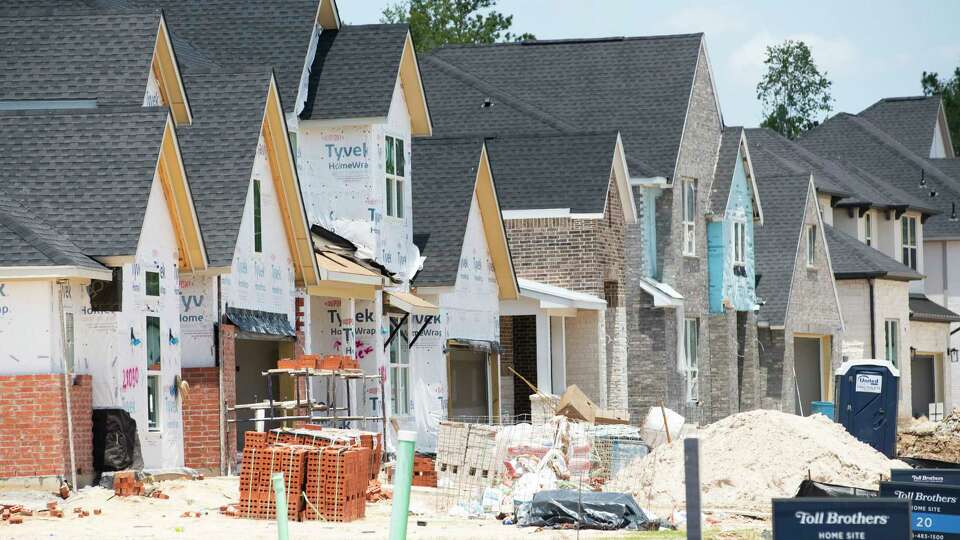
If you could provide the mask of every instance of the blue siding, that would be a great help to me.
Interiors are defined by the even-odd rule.
[[[723,267],[723,298],[727,299],[736,311],[750,311],[756,305],[755,286],[754,231],[752,190],[748,182],[741,155],[738,153],[734,174],[723,222],[723,245],[726,246]],[[746,226],[745,251],[745,275],[735,275],[734,270],[733,228],[736,221],[744,222]]]
[[[708,277],[709,285],[708,289],[709,309],[711,313],[721,313],[723,309],[723,288],[725,260],[724,223],[720,222],[707,222],[707,233]]]

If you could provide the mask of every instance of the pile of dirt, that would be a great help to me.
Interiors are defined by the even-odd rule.
[[[912,421],[903,426],[898,433],[897,451],[899,456],[906,457],[960,463],[960,409],[956,409],[937,423],[924,418]]]
[[[794,496],[802,480],[808,477],[822,482],[877,490],[879,480],[889,478],[890,468],[910,468],[902,462],[890,459],[852,436],[841,426],[820,415],[804,417],[767,410],[757,410],[734,415],[706,427],[699,432],[701,464],[702,503],[705,510],[760,516],[770,515],[771,498]],[[669,512],[684,507],[683,441],[675,441],[658,448],[645,457],[629,465],[607,489],[632,493],[641,506],[657,512]]]

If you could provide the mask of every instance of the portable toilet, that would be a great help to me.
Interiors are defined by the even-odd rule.
[[[899,371],[890,361],[884,360],[866,359],[844,362],[836,372],[837,405],[836,410],[837,420],[857,439],[868,444],[892,459],[895,455],[897,431],[897,415]]]

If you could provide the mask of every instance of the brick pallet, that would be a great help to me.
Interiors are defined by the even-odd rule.
[[[435,460],[427,456],[420,455],[416,455],[414,459],[412,477],[412,485],[424,487],[437,487],[437,472],[435,469]]]
[[[316,449],[309,446],[276,444],[262,447],[251,446],[244,449],[241,470],[239,491],[240,499],[238,508],[242,517],[269,519],[276,516],[276,502],[271,479],[272,473],[283,473],[288,515],[296,519],[302,509],[302,499],[301,495],[305,474],[305,467],[308,454]]]

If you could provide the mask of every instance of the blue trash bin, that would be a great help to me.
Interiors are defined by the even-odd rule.
[[[823,401],[812,401],[810,409],[812,414],[822,414],[831,420],[835,420],[835,407],[833,402]]]

